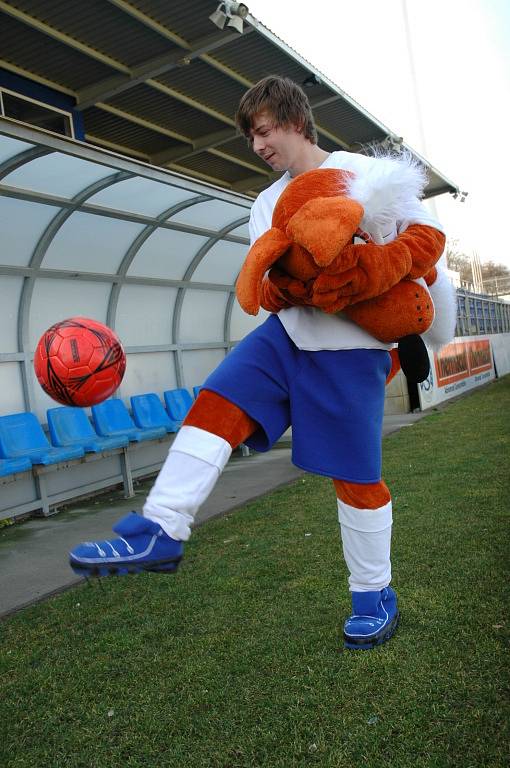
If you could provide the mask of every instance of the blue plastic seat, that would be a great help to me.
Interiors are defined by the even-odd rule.
[[[164,427],[167,432],[176,432],[178,429],[178,424],[170,418],[161,401],[156,393],[144,393],[146,394],[135,395],[130,398],[134,422],[138,427],[143,428]]]
[[[26,471],[31,469],[32,465],[30,458],[26,457],[20,457],[13,459],[0,459],[0,477],[22,472]]]
[[[69,407],[63,406],[47,410],[48,426],[52,443],[56,446],[64,446],[79,445],[87,452],[94,452],[98,453],[127,446],[129,441],[127,436],[118,435],[113,437],[100,437],[94,430],[84,409],[77,407]]]
[[[180,427],[193,403],[193,399],[187,389],[183,388],[176,388],[178,389],[168,390],[163,393],[166,408],[171,419]]]
[[[202,385],[198,385],[200,386],[194,386],[193,389],[193,394],[195,399],[197,398],[200,391],[202,389]]]
[[[120,435],[127,436],[130,442],[138,442],[150,440],[166,435],[166,429],[162,427],[143,429],[136,427],[130,415],[128,410],[121,399],[117,398],[113,398],[91,407],[92,415],[95,428],[99,435],[107,437]]]
[[[60,447],[52,447],[35,415],[30,412],[21,412],[0,417],[0,457],[8,459],[27,457],[35,464],[47,465],[73,459],[80,458],[84,455],[84,450],[80,446]]]

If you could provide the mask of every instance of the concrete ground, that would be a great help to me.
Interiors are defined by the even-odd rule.
[[[34,518],[15,525],[0,529],[0,616],[4,616],[73,586],[81,581],[70,569],[67,559],[67,552],[81,541],[108,538],[114,522],[133,509],[140,509],[153,481],[149,479],[135,486],[136,498],[124,499],[120,490],[68,505],[64,510],[49,518]],[[230,511],[302,476],[304,472],[292,465],[289,443],[284,440],[274,449],[266,454],[253,454],[248,457],[233,456],[210,497],[197,516],[197,523],[202,524],[208,519]],[[383,433],[387,435],[403,427],[411,425],[425,414],[419,413],[385,416]]]

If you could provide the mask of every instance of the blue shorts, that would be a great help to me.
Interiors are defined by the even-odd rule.
[[[287,334],[277,316],[273,315],[240,342],[206,380],[203,386],[233,402],[258,423],[259,427],[245,443],[257,451],[267,451],[292,424],[292,460],[295,465],[309,472],[357,483],[372,483],[381,480],[382,427],[386,379],[391,365],[389,352],[379,349],[327,350],[311,352],[298,349]]]

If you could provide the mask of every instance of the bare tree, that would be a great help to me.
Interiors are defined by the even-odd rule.
[[[458,239],[448,239],[446,249],[446,256],[448,268],[458,272],[463,283],[474,283],[471,256],[463,252],[459,244]],[[496,262],[492,259],[481,263],[481,271],[482,281],[492,285],[506,277],[505,284],[510,276],[510,269],[504,264]]]
[[[510,275],[510,269],[506,265],[490,260],[482,263],[482,275],[484,280],[490,278],[505,277]]]
[[[450,239],[447,241],[446,252],[447,267],[459,273],[461,281],[466,282],[472,282],[472,277],[471,260],[469,256],[464,253],[460,248],[458,239]]]

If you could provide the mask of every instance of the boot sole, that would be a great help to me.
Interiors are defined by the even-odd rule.
[[[97,577],[118,576],[136,574],[144,572],[169,573],[174,573],[177,569],[182,558],[172,560],[156,561],[147,564],[123,563],[114,564],[114,563],[90,565],[80,564],[70,559],[69,564],[74,573],[79,576],[91,577],[93,578]]]
[[[344,647],[353,650],[368,650],[382,644],[390,639],[394,634],[399,624],[400,618],[400,613],[397,612],[396,616],[392,620],[379,634],[366,638],[352,638],[344,634]]]

